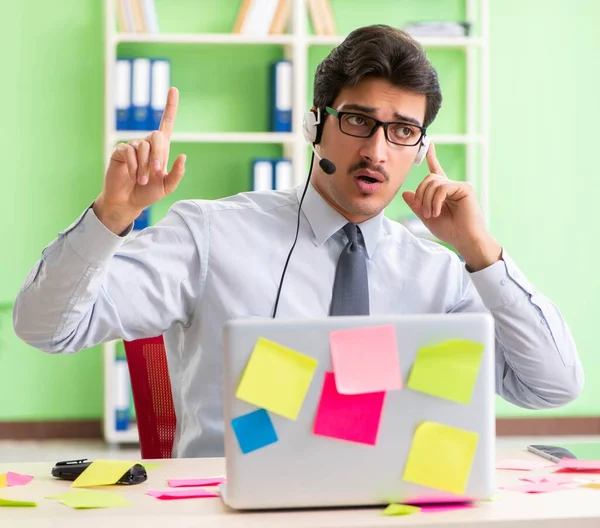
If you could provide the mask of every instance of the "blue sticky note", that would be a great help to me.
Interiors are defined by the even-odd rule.
[[[265,409],[260,409],[232,419],[231,423],[241,449],[244,454],[248,453],[261,448],[278,441],[278,438],[269,415]]]

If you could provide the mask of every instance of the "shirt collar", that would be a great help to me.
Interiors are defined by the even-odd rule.
[[[317,191],[310,182],[302,205],[302,210],[309,223],[315,237],[315,241],[316,245],[321,245],[342,228],[349,221],[329,205]],[[381,235],[382,225],[384,213],[382,211],[376,216],[358,224],[362,233],[368,258],[371,259]],[[300,202],[306,181],[296,188],[298,200]]]

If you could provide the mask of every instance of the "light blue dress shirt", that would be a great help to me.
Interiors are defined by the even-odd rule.
[[[283,266],[294,238],[302,186],[292,190],[244,193],[218,201],[184,201],[176,203],[161,222],[127,239],[108,231],[90,208],[43,251],[42,256],[27,278],[14,307],[14,327],[17,335],[32,346],[53,353],[72,353],[115,338],[128,340],[164,334],[177,421],[174,457],[219,456],[223,454],[222,395],[222,325],[230,318],[254,316],[271,317]],[[504,250],[502,260],[481,271],[470,274],[456,254],[433,242],[414,237],[405,227],[381,214],[360,224],[367,251],[371,315],[491,311],[496,323],[496,390],[505,400],[526,408],[546,408],[564,405],[581,393],[584,377],[573,339],[558,309],[523,276]],[[346,242],[342,227],[348,220],[334,211],[310,185],[303,203],[299,239],[288,267],[278,309],[277,317],[322,317],[328,315],[337,260]]]

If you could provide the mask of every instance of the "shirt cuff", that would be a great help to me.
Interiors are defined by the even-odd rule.
[[[111,258],[126,239],[126,237],[132,230],[133,224],[127,228],[125,232],[120,235],[116,235],[105,226],[97,217],[91,205],[72,225],[59,234],[66,237],[66,240],[75,252],[84,260],[94,265],[99,266]]]
[[[469,276],[478,292],[486,308],[491,311],[513,303],[525,294],[529,295],[533,295],[534,291],[533,287],[514,263],[503,248],[501,257],[499,261],[483,269],[476,272],[469,272]]]

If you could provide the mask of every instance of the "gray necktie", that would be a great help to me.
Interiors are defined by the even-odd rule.
[[[365,247],[360,230],[355,224],[348,223],[343,228],[349,240],[339,257],[335,277],[330,311],[330,315],[369,315],[369,294]]]

